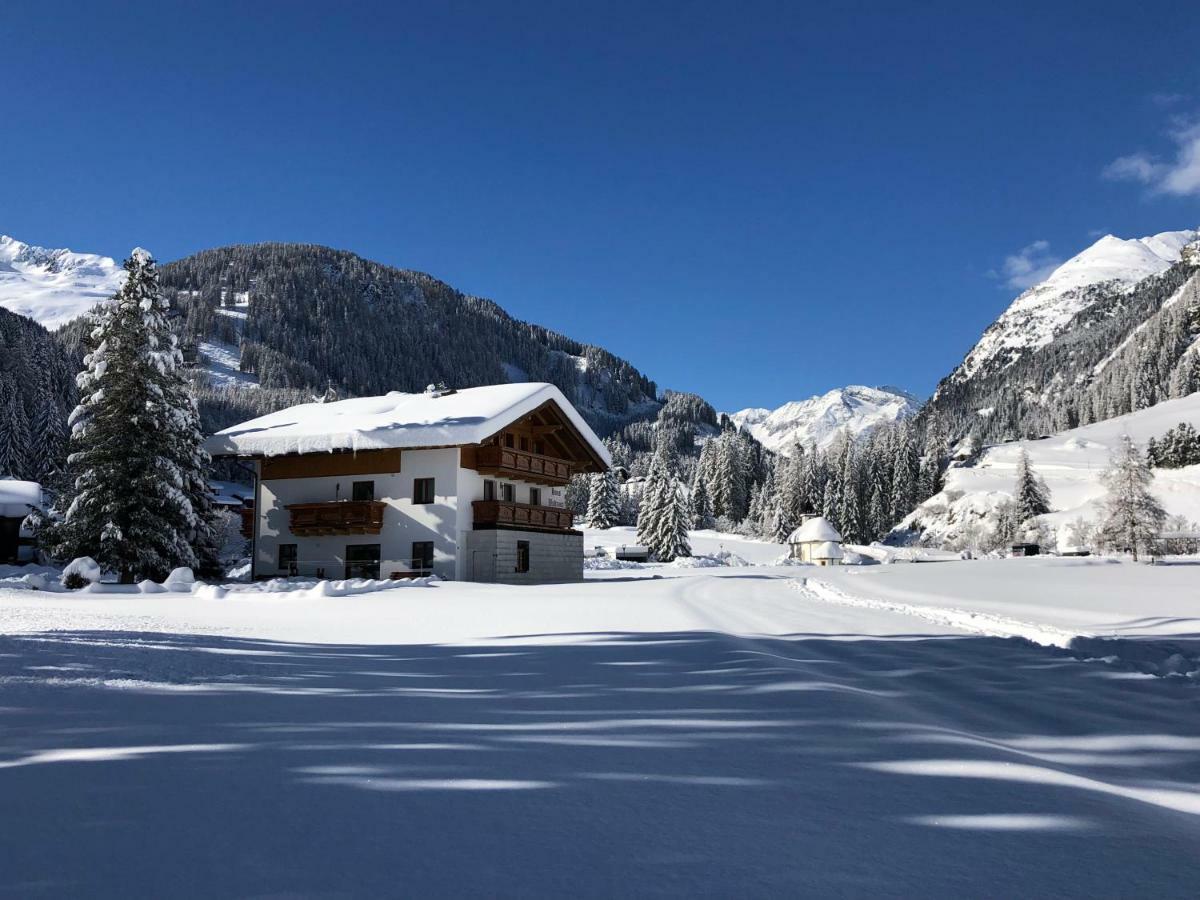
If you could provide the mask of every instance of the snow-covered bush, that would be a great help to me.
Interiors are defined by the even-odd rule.
[[[61,581],[62,585],[71,590],[79,590],[91,584],[99,582],[101,578],[101,569],[97,562],[89,556],[74,558],[63,570]]]
[[[192,592],[196,580],[192,569],[188,567],[177,567],[171,571],[167,577],[163,582],[163,586],[171,591],[180,592]]]

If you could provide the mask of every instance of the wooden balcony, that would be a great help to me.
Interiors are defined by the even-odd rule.
[[[290,514],[290,531],[297,536],[347,535],[360,534],[378,534],[382,531],[385,503],[381,501],[360,501],[344,500],[324,502],[292,504],[285,506]]]
[[[475,468],[482,473],[542,484],[563,486],[569,482],[571,475],[571,465],[568,461],[540,454],[494,445],[478,447],[475,452]]]
[[[520,529],[554,531],[571,531],[573,523],[573,513],[568,509],[496,500],[477,500],[472,503],[475,529],[498,527]]]

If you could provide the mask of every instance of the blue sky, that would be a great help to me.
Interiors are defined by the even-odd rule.
[[[621,353],[665,387],[697,391],[723,409],[777,404],[847,383],[896,384],[925,394],[954,366],[1030,275],[1108,232],[1131,236],[1200,225],[1200,138],[1192,124],[1200,109],[1200,19],[1188,3],[1162,3],[1150,14],[1130,4],[796,3],[510,3],[348,4],[256,3],[66,4],[11,4],[0,19],[0,81],[8,89],[0,131],[0,230],[27,241],[122,256],[139,243],[166,261],[217,244],[269,240],[318,242],[438,276],[460,289],[492,298],[512,313]]]

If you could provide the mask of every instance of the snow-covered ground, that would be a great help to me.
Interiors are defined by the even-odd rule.
[[[240,370],[241,351],[237,345],[213,339],[199,343],[198,348],[204,359],[204,368],[213,386],[218,388],[235,387],[244,387],[255,388],[260,385],[257,378]]]
[[[963,527],[993,513],[998,504],[1011,497],[1021,450],[1027,451],[1035,473],[1043,479],[1050,490],[1052,513],[1044,519],[1057,531],[1060,548],[1072,543],[1066,526],[1079,518],[1097,523],[1101,518],[1100,503],[1106,492],[1099,480],[1123,434],[1129,434],[1143,449],[1150,438],[1158,438],[1182,422],[1200,423],[1200,392],[1178,399],[1162,402],[1150,408],[1037,440],[1016,441],[988,448],[974,465],[947,470],[945,490],[927,501],[900,524],[903,529],[917,524],[932,542],[956,543],[963,535]],[[1175,469],[1156,469],[1153,489],[1169,514],[1181,515],[1190,521],[1200,521],[1200,465]]]
[[[1196,567],[1058,559],[967,561],[827,569],[771,566],[780,546],[702,532],[692,537],[697,552],[727,550],[760,565],[705,570],[660,565],[597,573],[581,584],[521,588],[437,582],[344,596],[249,585],[226,593],[50,593],[0,587],[0,786],[4,840],[0,889],[16,896],[544,896],[1193,896],[1200,866],[1200,685],[1181,671],[1198,666]],[[588,546],[633,542],[628,528],[587,533]],[[1112,644],[1072,643],[1074,635],[1121,636]],[[1169,641],[1185,662],[1156,668]]]

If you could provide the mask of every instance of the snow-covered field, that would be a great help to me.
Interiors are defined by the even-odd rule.
[[[0,795],[3,799],[1,890],[16,896],[613,896],[1193,896],[1200,866],[1200,684],[1185,672],[1200,667],[1200,566],[1046,559],[951,562],[831,569],[771,566],[779,546],[703,532],[692,537],[697,552],[728,550],[757,565],[708,569],[656,566],[593,573],[583,584],[524,588],[434,582],[346,596],[322,596],[322,590],[63,594],[0,587]],[[632,542],[627,529],[588,533],[588,545]],[[1120,636],[1114,643],[1072,642],[1074,635]]]
[[[1108,465],[1110,454],[1125,433],[1131,436],[1143,449],[1150,438],[1160,439],[1165,432],[1183,422],[1200,423],[1200,392],[1132,413],[1037,440],[1016,441],[987,448],[975,465],[947,470],[945,490],[926,501],[902,523],[902,528],[917,523],[933,541],[953,543],[961,537],[964,525],[989,514],[1005,499],[1011,498],[1021,450],[1027,451],[1033,468],[1050,490],[1052,512],[1044,520],[1057,531],[1060,547],[1071,544],[1067,525],[1080,518],[1093,522],[1101,520],[1100,503],[1106,492],[1099,478]],[[1190,521],[1200,521],[1200,465],[1173,469],[1156,469],[1153,489],[1169,514],[1182,515]]]

